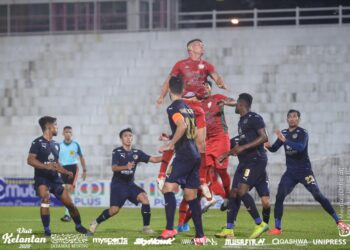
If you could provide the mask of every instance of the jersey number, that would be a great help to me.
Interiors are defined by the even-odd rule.
[[[187,131],[186,135],[187,139],[193,140],[194,138],[195,140],[196,130],[195,119],[193,118],[186,117],[185,120],[187,127]]]

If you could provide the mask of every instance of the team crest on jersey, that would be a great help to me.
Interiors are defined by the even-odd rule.
[[[198,69],[204,69],[205,65],[201,63],[198,65]]]
[[[293,139],[296,139],[298,136],[297,132],[296,134],[295,132],[292,136]]]
[[[212,102],[210,101],[207,106],[209,107],[207,108],[211,108],[212,104]]]
[[[48,160],[51,162],[53,162],[55,159],[54,155],[51,153],[53,152],[51,152],[48,157]]]
[[[133,159],[136,160],[140,157],[136,154],[133,154]]]

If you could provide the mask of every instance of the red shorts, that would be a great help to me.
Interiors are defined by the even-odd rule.
[[[202,103],[198,101],[194,101],[183,99],[184,102],[193,110],[195,115],[196,123],[197,128],[205,128],[206,126],[205,113],[202,107]]]
[[[209,166],[213,166],[218,169],[227,169],[229,161],[228,157],[227,159],[225,159],[220,165],[217,161],[217,158],[223,154],[230,150],[230,140],[228,134],[224,134],[220,135],[217,135],[206,139],[206,165]]]

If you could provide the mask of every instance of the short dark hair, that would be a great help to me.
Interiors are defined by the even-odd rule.
[[[64,127],[63,130],[63,131],[67,129],[72,129],[72,127],[68,125]]]
[[[287,118],[289,115],[289,114],[294,113],[296,113],[299,119],[301,115],[299,111],[294,109],[290,109],[287,114]]]
[[[51,124],[55,123],[57,119],[54,117],[48,116],[44,116],[40,118],[38,122],[43,132],[46,130],[48,124]]]
[[[246,102],[247,106],[250,108],[252,104],[253,98],[250,94],[246,93],[241,93],[239,96],[238,100],[240,101],[244,100],[242,101]]]
[[[176,77],[172,76],[170,79],[169,84],[169,88],[171,92],[172,93],[176,95],[182,95],[183,89],[183,82],[181,77]]]
[[[126,132],[134,133],[133,132],[131,128],[124,128],[126,129],[122,129],[119,133],[119,137],[122,138],[123,134]]]
[[[202,40],[198,38],[194,38],[196,39],[193,39],[187,42],[187,46],[188,48],[190,44],[194,42],[202,42]]]

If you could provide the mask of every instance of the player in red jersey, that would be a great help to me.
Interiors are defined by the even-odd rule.
[[[230,106],[232,107],[236,105],[236,101],[233,99],[221,94],[216,94],[212,95],[212,84],[210,81],[206,81],[205,86],[205,96],[202,102],[202,106],[205,113],[207,126],[206,149],[206,156],[207,174],[208,184],[209,182],[211,191],[217,195],[221,195],[224,200],[222,211],[227,204],[230,188],[230,177],[227,171],[229,162],[227,158],[221,163],[217,162],[218,157],[229,150],[230,150],[230,140],[228,132],[228,128],[225,117],[224,110],[224,106]],[[203,213],[207,211],[209,207],[215,204],[215,199],[211,202],[207,202],[203,209]],[[222,185],[217,177],[220,176],[222,183]]]
[[[170,74],[166,79],[161,89],[161,93],[157,101],[158,108],[164,101],[164,98],[169,90],[169,81],[172,76],[178,76],[183,79],[184,83],[183,99],[194,111],[196,119],[197,130],[196,143],[201,156],[200,176],[201,188],[205,197],[211,199],[211,194],[206,183],[206,159],[205,150],[206,128],[205,115],[201,104],[201,100],[205,94],[205,88],[204,83],[209,75],[215,82],[219,88],[226,89],[226,87],[222,77],[217,73],[213,65],[202,59],[204,52],[204,43],[199,39],[193,39],[187,43],[187,49],[189,56],[188,58],[177,62],[172,69]],[[158,178],[158,182],[160,183],[164,182],[166,168],[173,154],[173,151],[167,151],[163,153],[163,159]]]

